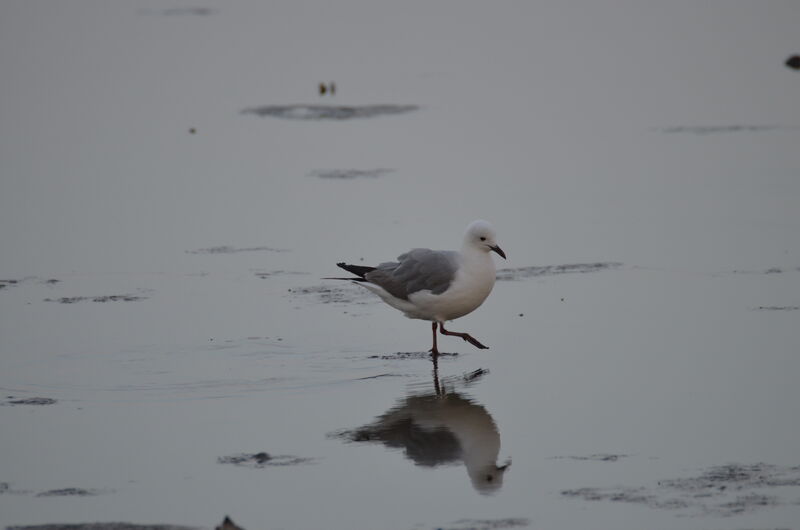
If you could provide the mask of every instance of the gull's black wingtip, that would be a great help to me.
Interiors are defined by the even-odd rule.
[[[357,276],[361,279],[365,279],[365,274],[374,270],[375,270],[375,267],[362,266],[356,265],[347,264],[343,262],[339,262],[341,263],[337,263],[337,266]]]

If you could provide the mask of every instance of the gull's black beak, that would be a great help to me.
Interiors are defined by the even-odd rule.
[[[496,246],[491,246],[490,249],[495,252],[499,255],[504,259],[507,259],[506,255],[502,249],[499,246],[495,245]]]

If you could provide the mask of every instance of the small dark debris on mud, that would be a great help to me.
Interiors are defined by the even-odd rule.
[[[19,282],[19,280],[15,280],[11,279],[9,280],[0,280],[0,290],[4,289],[11,286],[17,285]]]
[[[652,508],[690,510],[704,514],[724,516],[733,516],[752,512],[769,507],[780,506],[782,501],[777,497],[757,490],[791,487],[800,488],[800,466],[790,467],[783,467],[760,463],[751,465],[735,464],[715,466],[695,477],[663,480],[652,487],[620,487],[600,488],[592,487],[564,490],[560,493],[567,497],[578,498],[588,501],[610,501],[642,504]]]
[[[72,496],[78,496],[82,497],[87,496],[95,496],[104,492],[96,490],[77,488],[63,488],[59,489],[50,490],[38,493],[35,497],[49,497]]]
[[[40,397],[22,398],[14,398],[10,395],[4,405],[51,405],[57,403],[56,399]]]
[[[498,281],[515,281],[529,278],[564,274],[601,272],[600,271],[616,269],[622,266],[622,263],[614,262],[598,262],[594,263],[569,264],[538,266],[532,266],[516,268],[510,268],[498,269],[496,277]]]
[[[792,69],[796,70],[800,70],[800,55],[793,55],[786,59],[785,63],[784,63],[786,67]]]
[[[63,304],[70,304],[87,301],[99,303],[114,302],[129,302],[147,299],[145,296],[130,294],[118,294],[116,295],[86,296],[64,297],[54,299],[48,298],[43,300],[47,302],[55,302]]]
[[[221,464],[230,464],[244,467],[257,468],[263,468],[269,466],[279,467],[313,463],[314,459],[306,457],[300,457],[292,455],[271,455],[265,452],[261,452],[253,454],[246,454],[246,453],[228,456],[220,457],[216,460]]]
[[[270,105],[244,109],[241,114],[252,114],[262,117],[273,117],[277,118],[303,121],[326,120],[343,120],[378,117],[379,116],[401,114],[418,110],[419,106],[413,105],[379,104],[373,105],[349,106],[297,104],[293,105]]]
[[[326,179],[332,179],[347,180],[361,178],[378,178],[393,172],[393,169],[383,168],[378,168],[374,169],[363,170],[353,169],[316,170],[309,173],[308,176]]]
[[[0,482],[0,495],[8,494],[9,495],[23,495],[31,492],[24,490],[18,490],[12,489],[10,484],[6,482]]]
[[[336,92],[336,86],[335,82],[330,82],[328,85],[323,82],[318,83],[318,92],[321,97],[328,93],[332,96],[334,96]]]
[[[530,520],[526,518],[503,518],[499,519],[463,519],[456,521],[445,527],[437,527],[437,530],[499,530],[503,529],[527,527],[530,525]]]
[[[760,306],[756,308],[756,310],[767,311],[793,311],[800,310],[800,306]]]
[[[226,516],[222,522],[219,526],[215,527],[215,530],[244,530],[244,529],[235,524],[229,516]]]

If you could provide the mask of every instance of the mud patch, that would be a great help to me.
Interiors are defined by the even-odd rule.
[[[56,399],[40,397],[22,398],[15,398],[12,396],[8,396],[6,402],[2,405],[36,405],[40,406],[47,405],[51,405],[57,403]]]
[[[267,467],[281,467],[313,463],[315,459],[307,457],[300,457],[292,455],[273,455],[263,452],[252,454],[242,454],[220,457],[216,461],[221,464],[230,464],[238,466],[259,469]]]
[[[563,490],[561,494],[568,497],[580,498],[587,501],[600,501],[607,500],[617,502],[622,502],[646,504],[652,507],[660,507],[655,496],[647,493],[644,488],[602,488],[586,487],[577,489]]]
[[[782,467],[761,463],[749,465],[739,464],[730,464],[713,467],[697,477],[660,481],[659,485],[665,486],[684,491],[702,491],[720,487],[734,489],[738,491],[755,488],[768,487],[782,487],[787,486],[800,487],[800,466],[788,467]]]
[[[10,279],[8,280],[0,280],[0,291],[16,285],[20,282],[17,280]]]
[[[24,526],[8,526],[5,530],[202,530],[195,526],[180,526],[169,524],[144,524],[122,523],[80,523],[76,524],[39,524]]]
[[[217,9],[205,7],[179,7],[175,8],[163,9],[160,13],[166,16],[210,16],[218,13]]]
[[[255,276],[261,279],[265,279],[276,276],[281,276],[304,275],[308,275],[309,273],[297,271],[276,270],[274,271],[254,271]]]
[[[108,493],[108,491],[90,489],[76,488],[65,488],[61,489],[49,490],[36,494],[36,497],[53,497],[74,496],[83,497],[100,495],[104,493]]]
[[[680,134],[685,133],[699,135],[703,135],[727,133],[738,133],[743,132],[748,133],[768,131],[772,130],[783,129],[783,127],[776,125],[759,125],[736,124],[732,125],[708,126],[679,126],[658,128],[657,131],[667,134]]]
[[[530,520],[526,518],[502,518],[500,519],[462,519],[454,522],[444,527],[437,527],[437,529],[444,530],[498,530],[503,529],[528,527],[530,524]]]
[[[652,508],[686,510],[703,515],[734,516],[784,504],[778,496],[766,493],[764,489],[787,488],[800,488],[800,467],[783,467],[760,463],[751,465],[733,464],[713,467],[697,476],[659,481],[656,486],[646,487],[579,488],[561,491],[563,496],[591,501],[608,501],[641,504]]]
[[[316,170],[309,173],[307,176],[325,179],[333,179],[346,180],[362,178],[367,178],[374,179],[388,174],[394,172],[394,169],[380,168],[363,170],[353,169]]]
[[[725,516],[733,516],[748,513],[762,508],[779,506],[780,502],[778,498],[774,496],[755,494],[751,494],[737,497],[734,501],[724,503],[716,507],[712,507],[709,511],[710,513]]]
[[[539,266],[532,266],[516,268],[509,268],[499,269],[496,277],[498,281],[516,281],[536,277],[578,273],[590,273],[616,269],[622,266],[622,263],[614,262],[595,262],[597,263],[570,264]]]
[[[43,300],[47,302],[55,302],[63,304],[70,304],[88,301],[99,303],[114,302],[130,302],[143,300],[148,298],[146,296],[131,294],[117,294],[113,295],[89,296],[62,297],[56,299],[48,298]]]
[[[62,281],[54,278],[44,279],[36,277],[25,277],[27,278],[15,279],[8,279],[0,280],[0,291],[6,290],[6,289],[20,285],[23,283],[37,282],[37,283],[51,286],[61,282]]]
[[[241,248],[237,248],[230,246],[218,246],[206,248],[184,251],[189,254],[229,254],[245,252],[288,252],[288,249],[275,248],[266,246],[249,247]]]
[[[219,10],[208,7],[174,7],[176,8],[156,9],[148,9],[144,8],[137,11],[139,15],[161,16],[209,16],[218,14]]]
[[[551,457],[551,459],[568,459],[580,461],[588,461],[611,462],[615,462],[620,459],[628,457],[630,455],[622,454],[615,454],[600,453],[596,454],[582,456],[559,456]]]
[[[430,359],[432,358],[430,352],[397,352],[390,354],[382,354],[369,356],[368,359],[393,360]],[[439,357],[455,357],[459,355],[458,353],[439,352]]]
[[[373,295],[364,288],[345,287],[310,286],[306,287],[291,288],[287,290],[293,297],[310,297],[315,298],[317,302],[325,304],[345,305],[350,304],[365,304],[376,301],[377,297]]]
[[[296,105],[271,105],[244,109],[241,114],[252,114],[262,117],[272,117],[284,119],[306,121],[334,120],[336,121],[365,118],[371,118],[380,116],[401,114],[410,112],[420,109],[415,105],[395,105],[391,104],[375,105],[347,106],[294,104]]]
[[[778,267],[771,267],[766,269],[761,270],[757,270],[735,269],[726,271],[722,271],[715,274],[759,274],[770,275],[795,272],[800,271],[800,267],[793,268],[789,269]]]

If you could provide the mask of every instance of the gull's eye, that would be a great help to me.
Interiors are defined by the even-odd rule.
[[[480,237],[481,242],[482,241],[486,241],[486,237]]]

